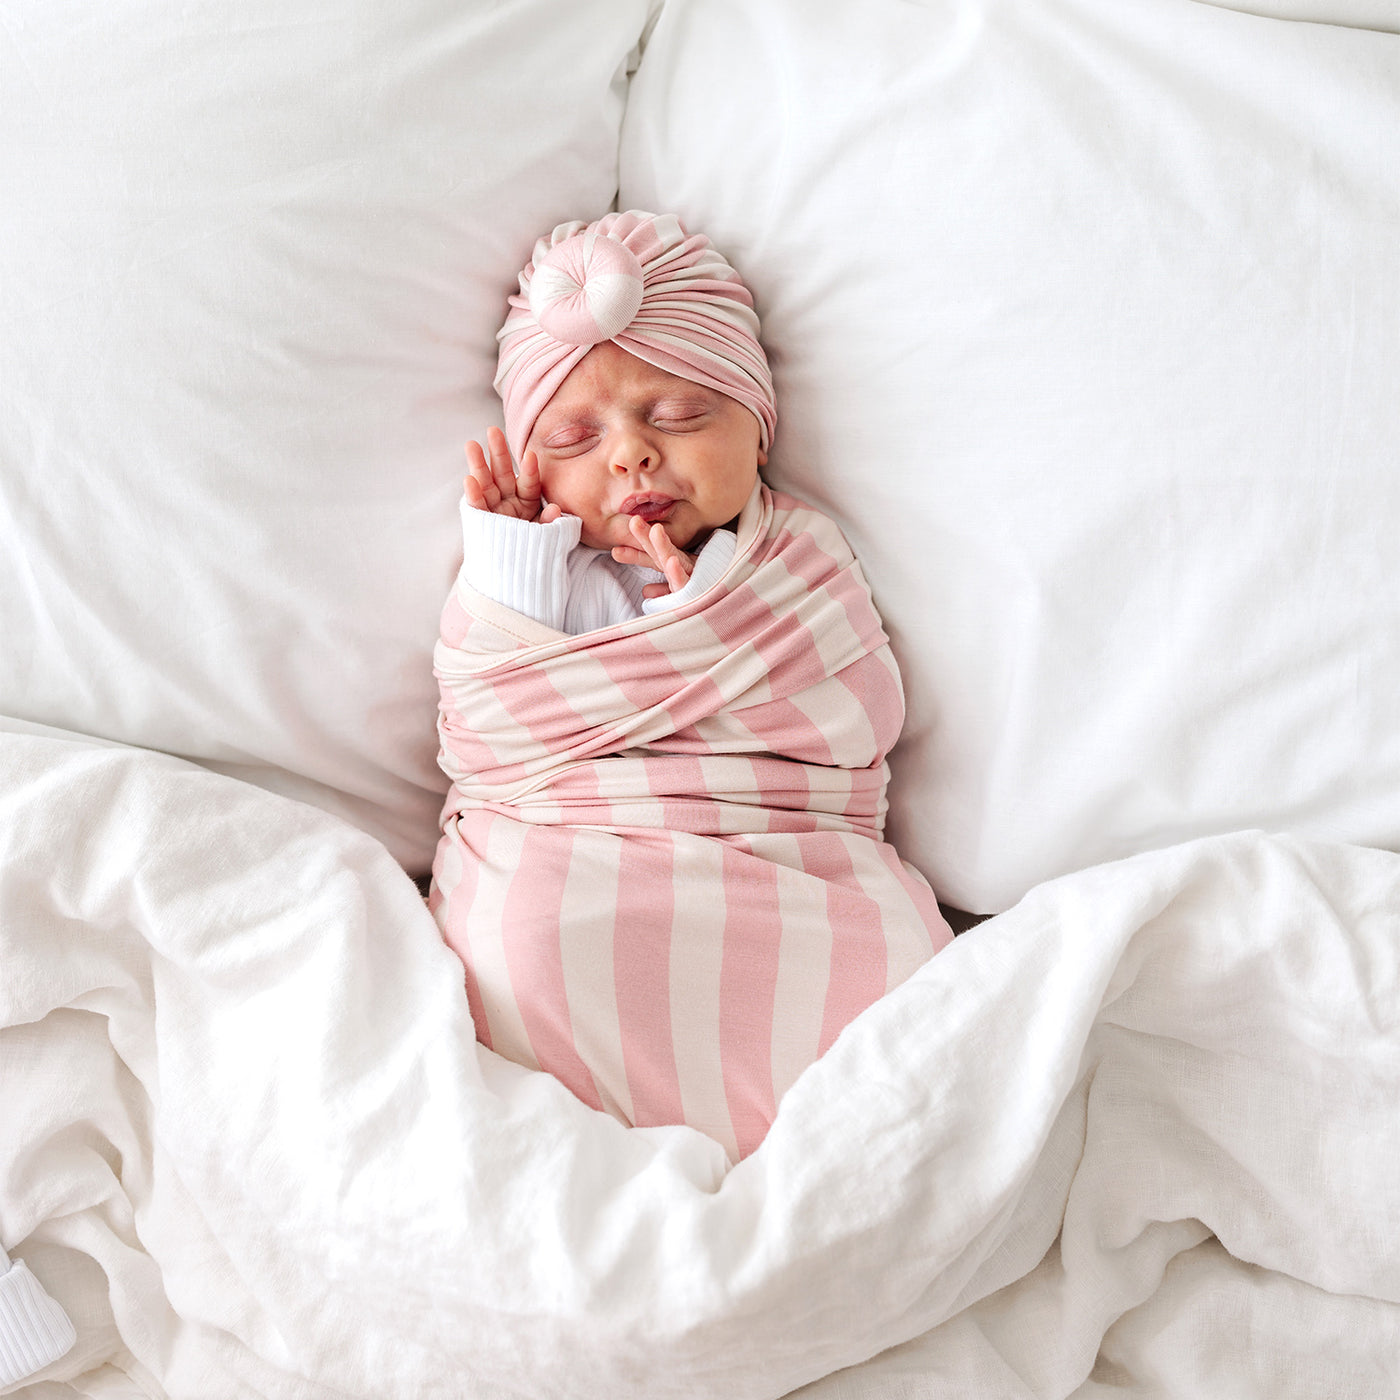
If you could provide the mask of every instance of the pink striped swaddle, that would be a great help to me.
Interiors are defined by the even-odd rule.
[[[441,763],[451,779],[430,900],[445,938],[465,963],[467,994],[480,1041],[511,1060],[555,1074],[583,1101],[638,1126],[685,1122],[716,1138],[736,1161],[761,1142],[784,1091],[854,1017],[951,940],[930,888],[882,841],[888,754],[904,719],[899,675],[860,568],[834,524],[816,511],[759,485],[740,519],[737,557],[721,581],[694,604],[579,636],[560,634],[457,584],[445,607],[434,666],[441,685]]]

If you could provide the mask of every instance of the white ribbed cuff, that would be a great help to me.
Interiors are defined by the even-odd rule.
[[[76,1332],[66,1313],[44,1290],[38,1280],[22,1261],[15,1261],[0,1278],[0,1388],[9,1386],[44,1369],[65,1355],[76,1343]]]
[[[578,517],[564,515],[547,525],[474,509],[463,500],[460,507],[464,547],[462,577],[471,588],[505,606],[556,629],[562,629],[568,593],[568,558],[579,543],[582,522]]]

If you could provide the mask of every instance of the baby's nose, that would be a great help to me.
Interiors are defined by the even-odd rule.
[[[639,471],[645,472],[655,470],[659,463],[659,455],[654,446],[643,435],[636,433],[619,434],[611,443],[610,464],[613,471],[623,474]]]

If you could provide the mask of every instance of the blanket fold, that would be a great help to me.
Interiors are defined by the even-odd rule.
[[[410,882],[383,846],[324,812],[169,757],[0,720],[0,1245],[73,1319],[79,1342],[34,1388],[45,1396],[131,1393],[181,1400],[454,1400],[457,1396],[714,1400],[862,1400],[939,1392],[1101,1400],[1108,1392],[1273,1400],[1392,1396],[1400,1345],[1400,1176],[1400,855],[1249,833],[1211,838],[1064,877],[963,937],[853,1022],[791,1089],[759,1151],[729,1170],[712,1142],[683,1128],[629,1132],[546,1076],[525,1072],[476,1045],[460,970]]]
[[[683,608],[578,636],[562,634],[485,599],[460,580],[446,604],[434,665],[441,689],[441,764],[451,780],[430,902],[446,939],[465,963],[468,999],[481,1041],[508,1058],[555,1074],[585,1102],[637,1125],[686,1122],[720,1141],[736,1160],[761,1142],[784,1092],[851,1019],[951,940],[931,889],[883,840],[888,755],[904,719],[899,673],[861,570],[833,521],[760,484],[739,520],[736,559],[714,587]]]

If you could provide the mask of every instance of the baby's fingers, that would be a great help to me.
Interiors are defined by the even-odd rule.
[[[650,554],[643,550],[626,546],[614,546],[611,552],[612,558],[619,563],[636,566],[655,569],[655,564]]]
[[[517,489],[516,475],[507,442],[501,430],[493,426],[487,430],[487,442],[490,458],[490,472],[496,487],[503,498],[514,497]]]
[[[655,523],[650,528],[637,516],[629,522],[630,533],[637,542],[637,547],[618,546],[612,551],[614,559],[620,562],[648,567],[663,574],[667,582],[662,591],[679,591],[685,587],[693,568],[693,559],[674,545],[661,522]]]
[[[480,444],[472,440],[465,448],[468,461],[468,474],[464,479],[464,493],[469,505],[476,509],[493,510],[498,503],[500,498]]]
[[[647,541],[653,558],[659,571],[663,572],[675,588],[683,587],[693,568],[692,558],[675,546],[662,524],[658,523],[652,525],[647,535]]]
[[[688,583],[691,571],[681,557],[673,557],[667,559],[663,568],[663,572],[672,591],[677,592],[681,591]]]
[[[538,510],[542,493],[541,481],[537,455],[532,451],[526,451],[522,459],[520,470],[515,480],[517,494],[524,504]]]

